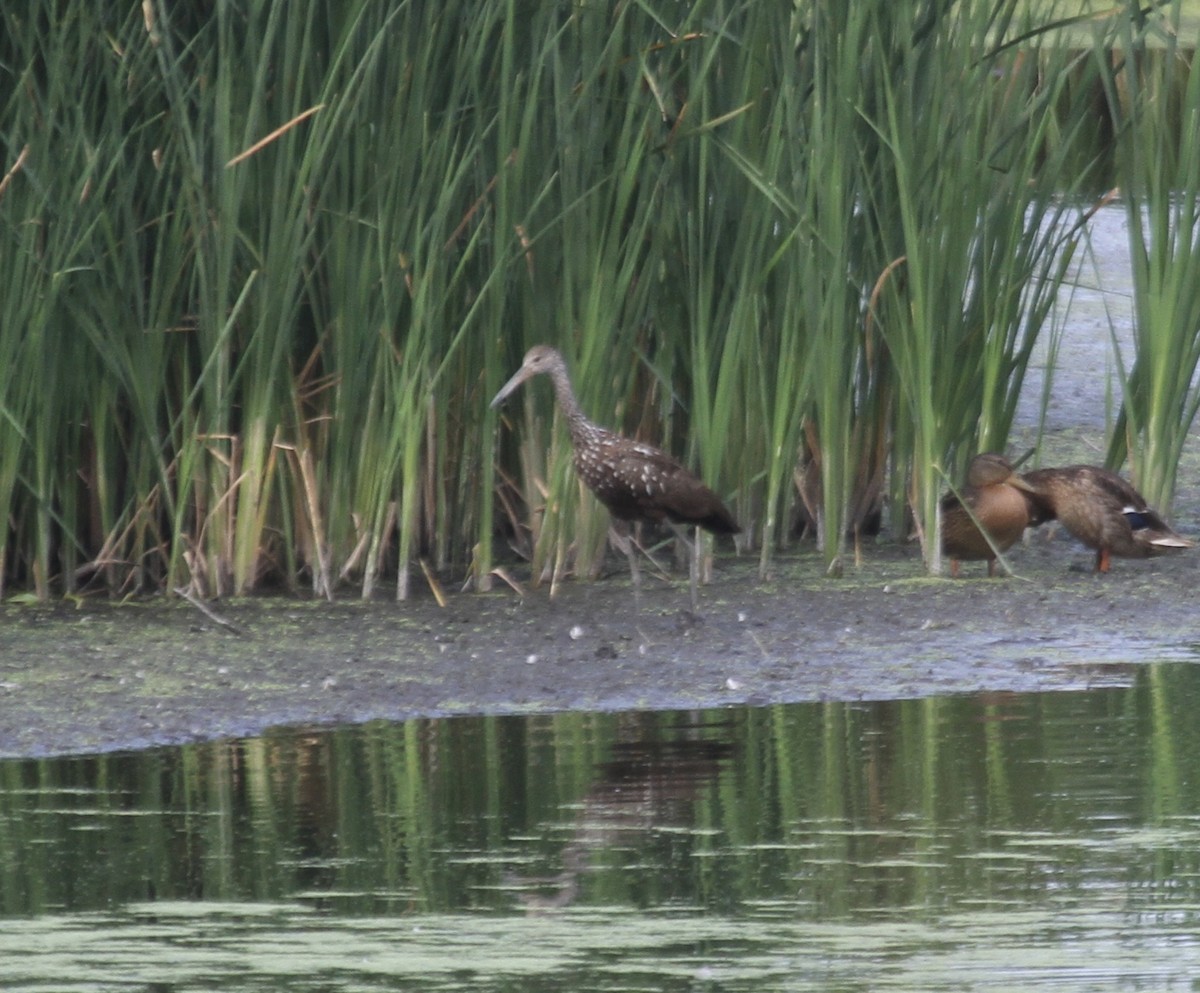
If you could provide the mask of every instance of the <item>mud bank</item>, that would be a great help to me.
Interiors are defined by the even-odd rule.
[[[844,580],[827,579],[815,553],[785,558],[765,583],[750,558],[720,558],[715,582],[701,591],[701,617],[691,617],[685,580],[651,581],[637,598],[622,573],[595,583],[567,583],[552,601],[545,590],[458,595],[444,608],[425,598],[402,604],[255,599],[214,605],[238,632],[219,626],[187,603],[163,600],[117,606],[102,602],[0,610],[0,756],[29,756],[111,750],[257,733],[277,725],[338,723],[462,714],[523,714],[571,709],[696,708],[731,704],[914,697],[976,691],[1065,690],[1128,682],[1146,661],[1200,659],[1200,630],[1193,602],[1200,557],[1194,553],[1140,562],[1117,562],[1108,577],[1090,573],[1091,555],[1069,539],[1038,536],[1009,555],[1020,576],[986,580],[981,564],[966,565],[967,579],[927,578],[915,548],[878,546]]]

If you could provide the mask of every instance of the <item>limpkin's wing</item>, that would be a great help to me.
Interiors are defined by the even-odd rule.
[[[685,524],[694,524],[718,533],[737,533],[740,529],[730,512],[715,493],[673,457],[652,446],[621,439],[627,443],[609,451],[606,461],[611,471],[611,482],[603,489],[596,487],[597,496],[618,516],[628,519],[670,520]]]

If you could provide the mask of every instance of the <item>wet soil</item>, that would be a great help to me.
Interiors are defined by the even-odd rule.
[[[1200,659],[1200,628],[1192,602],[1200,556],[1188,553],[1145,561],[1117,561],[1107,577],[1091,573],[1091,554],[1062,533],[1049,540],[1039,533],[1008,555],[1017,577],[987,579],[982,563],[964,564],[965,579],[927,578],[915,546],[874,545],[845,579],[828,579],[814,551],[783,557],[765,582],[750,558],[719,557],[714,582],[701,590],[700,617],[692,616],[685,578],[649,579],[638,596],[622,572],[593,583],[566,582],[552,600],[545,589],[456,595],[444,609],[429,596],[404,603],[259,599],[213,605],[235,633],[181,600],[115,605],[100,602],[0,609],[0,756],[78,753],[255,734],[277,725],[332,724],[437,715],[535,713],[568,709],[693,708],[730,704],[910,697],[970,691],[1062,690],[1128,683],[1137,665],[1156,659]]]

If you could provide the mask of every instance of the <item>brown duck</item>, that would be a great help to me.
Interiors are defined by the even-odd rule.
[[[1100,467],[1085,465],[1076,465],[1062,468],[1045,468],[1024,473],[1022,478],[1035,494],[1034,498],[1045,519],[1057,519],[1076,538],[1096,551],[1096,572],[1109,572],[1112,556],[1141,558],[1192,547],[1194,543],[1173,531],[1133,486],[1116,473]]]
[[[941,500],[942,526],[942,551],[950,560],[950,575],[958,577],[960,560],[987,560],[989,577],[995,575],[996,556],[1011,547],[1022,535],[1026,527],[1045,518],[1033,499],[1033,491],[1003,455],[993,453],[975,455],[969,464],[966,483],[957,493],[947,493]]]

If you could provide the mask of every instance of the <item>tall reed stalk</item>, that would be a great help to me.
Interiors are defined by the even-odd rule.
[[[1029,36],[1030,25],[1016,21],[1021,4],[978,5],[975,17],[914,18],[931,33],[915,30],[897,55],[903,71],[881,75],[871,98],[882,151],[874,163],[879,175],[870,185],[884,259],[903,266],[888,282],[878,317],[894,365],[900,406],[893,443],[894,466],[908,466],[908,494],[931,571],[939,569],[938,494],[950,473],[975,451],[1004,447],[1032,349],[1044,326],[1073,250],[1079,213],[1074,199],[1090,178],[1086,170],[1065,171],[1059,164],[1077,158],[1072,137],[1087,121],[1082,109],[1086,88],[1072,87],[1076,57],[1072,51],[1052,44],[1028,53],[1003,46],[1010,35]]]
[[[936,495],[976,449],[1004,447],[1025,368],[1070,254],[1079,193],[1103,147],[1087,139],[1106,37],[1052,36],[1014,0],[893,0],[851,5],[739,5],[728,1],[532,8],[509,0],[449,0],[439,5],[301,0],[191,7],[158,0],[119,9],[65,0],[32,15],[10,4],[0,16],[0,264],[10,283],[0,302],[0,592],[191,590],[215,596],[272,587],[373,596],[393,577],[398,597],[457,573],[487,588],[503,541],[530,559],[535,576],[595,575],[604,563],[607,517],[575,479],[545,384],[532,384],[498,416],[486,404],[531,344],[549,340],[567,354],[584,408],[598,421],[672,450],[732,503],[765,574],[796,533],[798,489],[832,570],[842,569],[847,533],[861,536],[890,492],[893,531],[936,537]],[[1170,395],[1153,370],[1189,363],[1150,344],[1130,365],[1129,435],[1182,443],[1138,398]],[[1154,282],[1148,262],[1139,278],[1172,312],[1147,314],[1146,326],[1187,322],[1184,270]],[[1138,167],[1168,125],[1137,102]],[[1180,253],[1148,237],[1148,255],[1165,260]],[[1166,216],[1182,239],[1190,214]],[[1161,171],[1161,189],[1189,180]],[[1188,144],[1169,163],[1194,161]]]
[[[1180,36],[1182,3],[1167,4],[1167,18],[1123,21],[1117,58],[1102,63],[1114,129],[1119,134],[1117,168],[1124,199],[1130,243],[1134,296],[1134,354],[1122,359],[1122,405],[1108,448],[1108,464],[1116,468],[1130,455],[1137,485],[1151,503],[1167,509],[1173,500],[1180,458],[1200,404],[1196,375],[1200,360],[1200,75],[1195,69],[1195,37],[1186,41]]]

